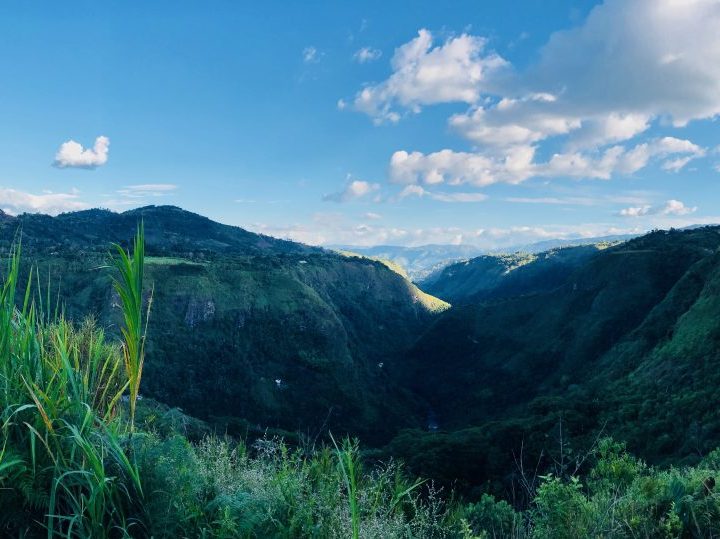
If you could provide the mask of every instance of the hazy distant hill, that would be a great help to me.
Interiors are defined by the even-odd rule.
[[[395,246],[385,245],[369,247],[343,246],[330,246],[331,249],[353,252],[367,256],[391,261],[403,267],[414,282],[422,282],[441,271],[446,266],[456,262],[468,260],[484,254],[537,253],[563,247],[589,245],[598,243],[626,241],[637,235],[612,235],[599,237],[572,239],[556,239],[527,244],[522,244],[496,249],[485,249],[472,245],[451,245],[433,244],[414,247]]]
[[[434,270],[455,261],[468,259],[482,254],[483,250],[478,247],[469,245],[427,245],[416,247],[409,247],[384,245],[371,247],[341,246],[331,246],[330,248],[338,250],[349,251],[371,257],[388,260],[403,267],[411,279],[416,282],[423,279]]]
[[[490,254],[513,253],[517,252],[538,253],[564,247],[580,246],[604,243],[615,243],[629,240],[638,236],[638,234],[623,234],[619,235],[609,235],[583,238],[567,239],[553,239],[523,244],[514,245],[510,247],[501,249],[496,249],[489,251]]]

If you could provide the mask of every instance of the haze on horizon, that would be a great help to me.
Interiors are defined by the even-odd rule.
[[[409,10],[400,2],[237,3],[232,1],[109,5],[83,1],[69,5],[12,2],[0,6],[0,147],[0,208],[10,213],[37,212],[54,214],[93,207],[121,210],[152,204],[171,204],[247,229],[312,244],[373,245],[469,244],[488,249],[547,240],[604,236],[720,222],[720,143],[715,122],[720,104],[720,0],[629,0],[486,3],[459,1],[450,11],[440,2],[419,1]]]

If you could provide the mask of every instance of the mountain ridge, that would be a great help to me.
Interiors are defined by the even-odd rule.
[[[141,219],[145,223],[148,287],[155,283],[144,391],[149,396],[220,425],[229,432],[261,431],[266,428],[280,429],[292,438],[296,433],[325,427],[361,434],[369,440],[387,439],[399,426],[415,424],[416,402],[395,384],[396,362],[435,315],[431,300],[406,279],[379,261],[342,256],[331,251],[259,235],[219,223],[176,207],[152,206],[118,214],[98,209],[56,216],[24,215],[0,223],[0,249],[9,250],[19,228],[26,257],[25,272],[36,267],[68,315],[77,320],[91,313],[111,332],[120,322],[106,271],[102,271],[112,241],[127,245]]]

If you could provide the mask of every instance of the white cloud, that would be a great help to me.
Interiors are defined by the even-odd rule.
[[[427,197],[437,201],[450,203],[461,202],[480,202],[488,199],[487,195],[480,193],[456,192],[447,192],[429,191],[418,185],[407,185],[399,194],[397,198],[401,200],[410,197]]]
[[[70,140],[62,144],[57,152],[55,157],[54,166],[61,168],[86,168],[91,169],[103,165],[107,162],[110,142],[108,137],[100,136],[96,138],[93,149],[88,148],[86,149],[80,144],[74,140]]]
[[[593,223],[567,226],[563,225],[518,226],[502,228],[410,227],[379,226],[371,224],[356,224],[344,220],[337,216],[328,221],[326,216],[322,216],[309,223],[284,226],[275,226],[259,223],[247,227],[257,232],[314,245],[344,245],[367,246],[384,244],[414,246],[433,244],[468,244],[487,249],[497,249],[531,243],[548,239],[573,239],[618,234],[643,232],[645,228],[629,227],[621,228],[605,223]]]
[[[178,189],[178,186],[174,184],[160,183],[156,184],[139,184],[127,186],[117,191],[118,194],[132,198],[139,198],[164,196]]]
[[[567,190],[560,191],[560,196],[510,197],[503,198],[504,202],[524,204],[558,205],[573,206],[605,206],[621,204],[647,205],[649,199],[655,197],[657,193],[645,191],[625,191],[613,194],[602,194],[584,189],[578,191],[572,190],[569,195]]]
[[[480,193],[457,192],[453,193],[439,192],[434,192],[429,195],[434,199],[443,202],[479,202],[488,199],[487,195]]]
[[[584,24],[574,29],[555,33],[541,52],[541,60],[524,75],[528,83],[541,86],[546,91],[563,91],[568,104],[586,113],[594,111],[630,112],[650,116],[669,116],[675,125],[683,125],[691,120],[710,118],[720,113],[720,34],[717,30],[720,25],[720,6],[716,0],[607,0],[591,12]]]
[[[409,197],[421,197],[426,194],[426,190],[422,187],[418,185],[408,185],[402,190],[398,196],[399,199],[403,199]]]
[[[315,63],[319,62],[322,55],[315,46],[308,46],[303,49],[302,54],[302,58],[305,63]]]
[[[364,219],[375,220],[381,220],[383,216],[379,214],[374,212],[368,212],[363,215]]]
[[[41,194],[34,194],[13,189],[7,188],[0,188],[0,206],[5,212],[10,214],[29,213],[42,213],[54,215],[65,212],[86,209],[90,206],[79,199],[79,194],[75,191],[68,193],[61,193],[45,192]]]
[[[678,200],[668,200],[665,206],[661,209],[660,213],[663,215],[673,215],[680,216],[687,215],[693,213],[697,210],[697,207],[688,207],[682,202]]]
[[[649,128],[653,120],[667,118],[676,126],[682,126],[691,120],[712,118],[720,113],[720,9],[717,0],[607,0],[592,11],[583,25],[568,31],[556,32],[542,49],[537,63],[501,82],[495,98],[488,103],[477,101],[469,113],[455,115],[450,121],[451,126],[476,143],[493,145],[534,143],[557,135],[570,135],[569,144],[575,147],[590,147],[629,140]],[[537,95],[550,95],[553,99],[533,99]]]
[[[677,170],[691,160],[704,155],[705,150],[689,141],[670,137],[666,137],[639,144],[630,149],[618,145],[609,147],[599,152],[575,152],[554,154],[545,162],[535,162],[535,147],[519,145],[508,148],[501,156],[467,152],[457,152],[447,149],[432,153],[397,151],[392,155],[390,163],[390,180],[396,183],[433,185],[446,183],[452,185],[466,184],[482,187],[498,183],[518,184],[532,177],[556,178],[561,177],[584,179],[599,179],[606,180],[617,174],[632,174],[647,166],[652,159],[664,159],[673,155],[677,158],[665,162],[663,166]]]
[[[526,148],[528,152],[518,152],[504,160],[498,160],[478,153],[455,152],[448,149],[429,154],[414,152],[396,151],[391,158],[390,167],[390,179],[396,183],[422,183],[429,185],[448,183],[453,185],[470,184],[480,187],[500,182],[509,183],[517,183],[529,177],[534,153],[533,148]]]
[[[681,201],[672,199],[667,201],[664,205],[655,207],[650,205],[646,205],[630,207],[620,210],[619,215],[623,217],[631,217],[633,218],[653,215],[664,216],[683,216],[691,214],[697,211],[697,207],[688,207]]]
[[[370,47],[362,47],[353,55],[353,59],[358,62],[362,64],[372,62],[379,59],[383,55],[381,50]]]
[[[378,84],[365,87],[355,97],[353,102],[356,109],[369,115],[378,123],[385,121],[395,122],[400,119],[399,107],[418,112],[423,105],[446,102],[475,103],[479,97],[483,82],[487,74],[506,65],[505,60],[493,53],[483,55],[487,44],[485,39],[464,34],[450,39],[441,45],[433,47],[433,35],[427,30],[421,29],[416,38],[396,49],[391,62],[393,73],[387,80]]]
[[[350,180],[342,191],[323,196],[322,200],[324,201],[341,203],[344,202],[348,202],[366,197],[366,196],[379,190],[380,185],[376,183],[372,183],[361,180]]]
[[[644,216],[649,214],[652,208],[649,204],[641,206],[630,207],[620,210],[619,215],[625,217],[637,217]]]
[[[371,116],[376,123],[399,121],[404,114],[418,112],[424,106],[441,103],[469,104],[468,110],[449,116],[449,127],[473,145],[469,150],[444,149],[428,153],[406,150],[394,152],[390,164],[390,180],[400,184],[485,186],[498,183],[516,184],[533,177],[610,179],[614,176],[634,174],[654,162],[665,172],[677,172],[709,152],[690,141],[671,136],[647,139],[649,129],[680,129],[692,120],[709,120],[720,116],[720,0],[606,0],[593,9],[583,23],[569,30],[555,32],[529,65],[516,68],[488,49],[485,37],[463,34],[436,45],[429,30],[420,30],[418,36],[397,48],[391,62],[392,74],[384,81],[358,91],[351,106]],[[555,153],[545,160],[536,159],[551,143]],[[341,109],[350,105],[341,100]]]
[[[533,93],[521,98],[502,98],[493,106],[477,106],[466,113],[452,115],[449,120],[449,125],[464,137],[477,144],[494,148],[504,148],[519,145],[533,144],[552,136],[563,135],[581,127],[582,123],[577,117],[553,114],[543,110],[544,106],[550,106],[557,101],[557,97],[546,93]]]

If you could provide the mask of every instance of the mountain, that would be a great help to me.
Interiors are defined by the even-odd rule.
[[[716,412],[720,389],[720,227],[706,227],[683,231],[660,231],[603,249],[589,247],[554,250],[529,261],[517,258],[481,259],[477,263],[466,294],[459,285],[451,293],[466,300],[442,315],[418,340],[405,359],[405,385],[425,401],[436,431],[404,431],[389,445],[388,452],[404,457],[415,469],[432,477],[509,480],[521,453],[541,469],[560,457],[558,451],[588,449],[602,432],[628,442],[631,448],[652,463],[694,462],[720,443],[720,424]]]
[[[597,244],[617,243],[629,240],[638,236],[638,234],[619,234],[617,235],[608,235],[582,238],[566,239],[552,239],[524,244],[515,245],[507,248],[493,250],[489,251],[496,254],[522,252],[529,253],[539,253],[565,247],[583,246]]]
[[[450,265],[420,282],[421,286],[430,293],[455,304],[475,303],[482,300],[498,298],[551,289],[560,285],[571,273],[608,245],[606,244],[560,248],[540,253],[520,253],[493,255],[485,255]]]
[[[420,281],[435,270],[455,261],[464,260],[483,254],[483,250],[478,247],[470,245],[431,245],[411,247],[384,245],[370,247],[348,246],[330,246],[331,249],[356,253],[372,258],[390,261],[402,267],[413,281]]]
[[[458,245],[450,245],[434,244],[412,247],[384,245],[369,247],[347,246],[329,246],[330,249],[352,252],[376,259],[388,260],[404,268],[411,280],[418,283],[430,281],[447,266],[457,262],[463,262],[485,254],[498,255],[516,253],[524,253],[535,254],[563,247],[580,246],[605,243],[616,243],[636,237],[636,235],[609,235],[607,236],[572,239],[555,239],[532,243],[515,245],[500,249],[484,249],[477,246],[464,244]]]
[[[397,265],[350,253],[342,254],[261,236],[172,207],[149,207],[120,214],[96,210],[58,216],[0,216],[0,249],[7,249],[21,229],[27,269],[37,267],[38,297],[46,311],[59,302],[72,320],[92,313],[111,334],[117,331],[118,313],[106,268],[108,245],[114,240],[126,245],[141,218],[147,230],[147,295],[154,291],[142,395],[185,410],[223,432],[243,436],[281,434],[291,442],[313,442],[328,431],[358,435],[373,457],[394,456],[405,461],[410,471],[468,493],[512,493],[520,462],[543,473],[563,463],[579,461],[600,437],[608,434],[626,442],[636,454],[654,464],[694,463],[720,442],[720,422],[716,413],[720,384],[720,226],[656,232],[620,243],[556,248],[539,254],[485,255],[450,266],[419,288],[408,280]]]
[[[3,214],[0,218],[0,248],[7,250],[14,239],[17,231],[21,230],[23,245],[26,251],[44,253],[59,253],[68,254],[80,251],[107,251],[109,242],[128,244],[140,220],[144,220],[147,232],[146,239],[148,250],[157,255],[168,254],[236,254],[243,255],[319,253],[320,249],[292,242],[252,233],[240,228],[217,223],[205,217],[171,206],[148,206],[120,213],[98,209],[67,213],[53,217],[41,214],[24,214],[14,217]]]
[[[144,222],[147,240],[147,283],[154,288],[143,393],[238,434],[274,428],[290,433],[305,432],[314,435],[326,428],[356,433],[371,441],[386,439],[402,425],[414,424],[415,398],[396,386],[397,361],[431,322],[442,303],[424,294],[403,277],[378,261],[341,255],[223,225],[175,207],[148,207],[119,214],[98,209],[53,217],[37,215],[6,216],[0,224],[0,248],[7,250],[20,230],[26,259],[38,268],[44,295],[58,298],[70,318],[79,319],[91,313],[113,332],[118,324],[117,298],[110,292],[108,271],[103,269],[111,241],[127,244],[141,218]]]

